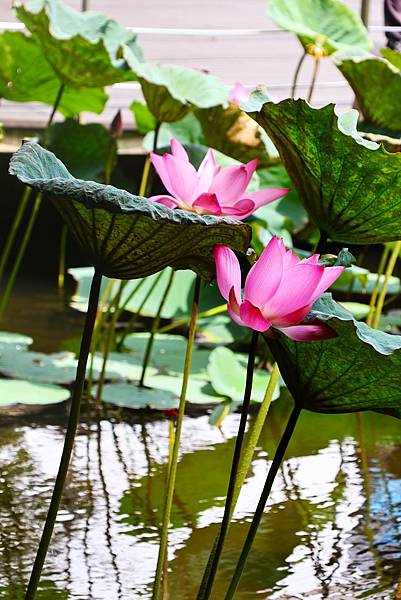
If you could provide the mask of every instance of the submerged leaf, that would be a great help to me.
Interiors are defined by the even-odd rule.
[[[313,307],[313,317],[329,323],[339,336],[330,340],[310,342],[295,342],[284,336],[267,340],[280,368],[280,373],[295,399],[302,407],[316,412],[337,413],[370,410],[388,413],[401,419],[401,336],[388,334],[371,328],[353,318],[352,314],[332,300],[330,294],[325,294]]]
[[[379,243],[401,239],[401,154],[389,154],[381,147],[360,137],[356,130],[356,111],[352,111],[338,119],[332,104],[316,110],[303,100],[285,100],[277,104],[266,103],[252,116],[268,131],[279,151],[298,194],[315,224],[332,239],[339,242],[358,244]]]
[[[212,250],[215,244],[224,244],[239,252],[247,250],[250,238],[250,227],[227,217],[201,216],[181,210],[173,210],[111,186],[75,179],[54,155],[35,143],[25,143],[13,156],[10,163],[10,173],[17,176],[22,182],[50,197],[68,225],[79,244],[90,255],[93,265],[105,276],[122,279],[133,279],[153,274],[169,266],[175,269],[191,269],[205,279],[210,280],[214,275],[215,270]]]

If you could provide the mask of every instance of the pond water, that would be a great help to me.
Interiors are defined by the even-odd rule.
[[[376,414],[327,416],[303,412],[281,468],[236,597],[240,599],[393,599],[401,567],[401,430],[398,420]],[[38,600],[127,600],[150,597],[156,559],[168,450],[168,421],[163,417],[115,412],[90,421],[83,415],[64,497],[38,595]],[[61,450],[66,420],[64,405],[39,416],[1,421],[0,439],[0,599],[21,600],[49,500]],[[221,431],[210,425],[206,414],[185,418],[170,538],[168,582],[171,600],[194,600],[203,569],[221,519],[239,415],[231,415],[224,420]],[[218,574],[213,599],[221,600],[234,568],[278,440],[292,405],[286,396],[273,404],[237,507]],[[59,350],[62,340],[79,331],[81,316],[73,313],[50,287],[37,285],[31,291],[29,309],[18,294],[9,312],[6,328],[35,336],[35,350]],[[29,285],[19,290],[26,295]]]

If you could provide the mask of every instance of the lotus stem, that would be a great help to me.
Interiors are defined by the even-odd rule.
[[[322,231],[320,231],[320,236],[318,241],[313,251],[313,254],[323,254],[326,248],[328,237],[326,232]]]
[[[100,272],[95,271],[91,286],[89,302],[82,338],[75,383],[72,397],[70,414],[60,463],[46,520],[34,563],[25,597],[25,600],[34,600],[54,527],[68,470],[80,415],[80,406],[84,386],[87,362],[95,321],[102,276]]]
[[[311,83],[307,99],[307,102],[310,103],[312,99],[313,94],[318,73],[320,64],[320,58],[316,56],[314,62],[314,66]]]
[[[31,233],[37,217],[41,203],[42,195],[39,193],[36,197],[26,229],[10,274],[0,302],[0,320],[3,316],[6,309],[21,263],[25,253],[27,245],[30,239]]]
[[[142,172],[142,176],[140,184],[139,192],[139,196],[146,196],[150,170],[151,164],[150,158],[147,156],[145,160],[144,167]]]
[[[16,235],[27,207],[30,196],[32,189],[26,186],[24,190],[17,209],[13,222],[3,249],[3,251],[0,260],[0,286],[4,275],[4,271],[13,245],[15,241]]]
[[[298,79],[302,65],[307,55],[307,51],[305,50],[298,62],[294,73],[291,90],[291,97],[293,100],[295,96]]]
[[[273,368],[263,399],[256,418],[250,429],[240,461],[237,474],[232,505],[230,513],[230,521],[231,519],[241,490],[251,463],[255,450],[258,441],[268,413],[276,386],[279,378],[279,370],[276,362]],[[198,595],[198,599],[202,598],[205,591],[205,587],[217,547],[218,536],[217,535],[211,553],[209,557]]]
[[[158,329],[158,333],[165,333],[185,325],[190,321],[190,317],[184,317],[177,320],[165,326]],[[217,315],[223,313],[227,311],[227,304],[223,304],[208,310],[199,313],[198,318],[205,318]]]
[[[376,279],[375,284],[373,289],[369,306],[369,311],[366,320],[367,325],[371,326],[373,316],[376,302],[379,290],[381,277],[383,274],[390,250],[389,246],[384,246],[381,257],[379,265]]]
[[[370,0],[362,0],[361,3],[361,19],[364,24],[367,28],[368,25],[369,19],[369,10]]]
[[[60,238],[60,249],[59,264],[58,283],[58,287],[60,291],[64,289],[65,280],[66,258],[67,234],[68,230],[66,225],[63,225]]]
[[[390,256],[385,273],[383,284],[378,298],[377,304],[372,326],[374,329],[378,328],[380,319],[387,291],[389,280],[393,272],[396,262],[401,250],[401,241],[397,241],[395,244]]]
[[[187,345],[183,374],[183,378],[179,403],[178,414],[173,447],[166,495],[165,500],[158,559],[152,596],[153,600],[159,600],[162,586],[162,575],[165,558],[167,554],[168,531],[172,506],[175,483],[182,426],[185,409],[186,397],[196,330],[196,324],[199,308],[199,303],[201,280],[197,275],[192,306],[192,312]]]
[[[234,507],[236,488],[236,483],[241,457],[241,453],[249,410],[251,398],[253,375],[258,337],[258,332],[253,331],[249,350],[245,388],[240,421],[234,452],[229,482],[223,517],[208,575],[204,588],[198,596],[198,600],[207,600],[211,594],[219,562],[230,522],[231,517]]]
[[[301,406],[296,404],[290,416],[286,427],[278,446],[267,476],[267,478],[261,495],[238,562],[235,571],[225,598],[225,600],[231,600],[234,596],[250,551],[265,508],[266,503],[269,497],[272,486],[277,473],[283,459],[297,422],[301,411]]]
[[[154,342],[154,338],[159,326],[162,312],[173,282],[175,273],[174,270],[171,270],[169,279],[166,287],[160,302],[157,312],[153,320],[151,328],[150,334],[144,356],[143,362],[142,371],[139,383],[139,387],[144,387],[144,381],[146,373],[147,368],[150,360]]]
[[[48,131],[53,122],[56,113],[59,107],[61,101],[65,86],[66,85],[62,82],[60,85],[57,95],[53,104],[53,105],[44,133],[44,141],[45,145],[47,145],[47,141]]]

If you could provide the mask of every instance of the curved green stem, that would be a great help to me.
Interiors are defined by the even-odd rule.
[[[301,411],[301,406],[296,404],[290,416],[286,427],[278,446],[267,476],[267,478],[261,495],[238,562],[235,571],[225,598],[225,600],[231,600],[234,596],[244,568],[263,514],[266,503],[269,497],[274,480],[285,454],[289,442],[291,438]]]
[[[39,193],[36,197],[28,223],[17,255],[3,293],[0,303],[0,319],[2,318],[10,297],[12,289],[28,244],[31,234],[34,225],[38,214],[41,203],[42,195]]]
[[[75,383],[72,397],[70,414],[60,463],[46,520],[25,596],[25,600],[34,600],[52,534],[60,503],[71,457],[77,428],[79,421],[81,400],[85,379],[87,361],[88,357],[95,320],[102,276],[99,272],[95,271],[91,286],[88,310],[86,316],[78,363]]]
[[[234,507],[236,483],[240,461],[247,420],[251,398],[253,375],[258,337],[259,333],[253,330],[248,359],[246,381],[240,421],[234,452],[229,482],[223,518],[214,551],[214,555],[210,566],[209,573],[204,588],[199,591],[198,600],[207,600],[211,594],[220,558],[230,522],[231,517]]]
[[[373,316],[380,285],[381,277],[383,274],[388,257],[390,250],[388,246],[384,246],[378,268],[377,275],[374,287],[372,293],[369,306],[369,311],[366,320],[367,325],[371,326]]]
[[[51,112],[45,128],[44,135],[44,144],[47,145],[48,141],[47,136],[48,138],[48,131],[53,122],[56,113],[59,107],[60,101],[61,101],[65,86],[66,85],[62,82],[60,85],[58,92],[52,107],[52,111]]]
[[[315,57],[314,67],[313,72],[311,83],[307,99],[307,102],[311,102],[315,86],[320,64],[320,58]]]
[[[10,230],[6,240],[0,260],[0,286],[4,275],[4,271],[13,245],[15,241],[16,235],[27,207],[30,196],[32,189],[26,186],[24,190],[21,198]]]
[[[139,383],[139,387],[143,387],[147,368],[150,360],[154,342],[154,338],[159,326],[161,318],[161,314],[163,309],[172,285],[174,277],[174,270],[171,270],[170,276],[166,287],[162,297],[156,314],[153,320],[152,324],[149,338],[145,352],[143,362],[142,371]]]
[[[66,259],[67,236],[68,230],[66,225],[64,224],[62,228],[60,239],[60,250],[59,263],[58,282],[58,286],[59,290],[63,290],[65,281]]]
[[[397,241],[395,244],[389,259],[385,273],[383,284],[379,295],[377,303],[374,317],[372,327],[374,328],[378,328],[381,314],[383,308],[388,286],[389,280],[393,272],[396,262],[401,251],[401,241]]]
[[[183,374],[183,378],[179,404],[177,422],[171,460],[167,489],[164,506],[163,519],[156,572],[152,596],[153,600],[159,600],[162,585],[162,576],[164,563],[167,552],[168,531],[172,506],[178,460],[178,456],[183,419],[185,411],[185,404],[194,342],[196,331],[196,324],[199,307],[199,303],[201,280],[197,275],[192,306],[192,313],[189,331]]]
[[[291,97],[293,100],[295,96],[298,79],[302,65],[307,55],[306,49],[298,61],[294,74],[291,89]]]

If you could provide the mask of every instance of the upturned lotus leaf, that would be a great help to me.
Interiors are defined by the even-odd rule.
[[[382,243],[401,239],[401,153],[389,153],[376,143],[363,138],[356,129],[358,112],[352,109],[338,117],[332,104],[316,110],[303,100],[285,100],[276,104],[270,102],[264,103],[260,100],[251,104],[249,112],[257,122],[265,128],[278,149],[297,192],[315,225],[331,239],[346,244],[359,244]]]
[[[401,418],[401,336],[389,334],[369,327],[364,323],[356,321],[350,312],[333,301],[330,294],[326,294],[314,304],[311,316],[326,322],[337,332],[338,336],[329,340],[310,342],[295,342],[284,336],[267,341],[278,363],[283,378],[297,403],[309,410],[325,413],[343,413],[368,410],[386,413]]]
[[[122,55],[123,44],[129,46],[132,52],[140,58],[141,52],[136,44],[136,36],[122,27],[116,22],[99,13],[90,11],[80,12],[73,9],[59,0],[33,0],[23,4],[17,4],[16,9],[17,16],[24,24],[41,47],[47,59],[62,82],[76,86],[91,87],[101,87],[125,80],[136,80],[135,76],[128,67]]]
[[[36,143],[30,142],[24,144],[13,156],[10,163],[10,173],[17,176],[21,181],[47,196],[53,201],[79,244],[91,259],[92,263],[101,274],[118,279],[133,279],[153,274],[169,266],[175,269],[191,269],[205,279],[212,279],[215,271],[212,249],[217,244],[223,244],[239,252],[245,252],[250,241],[251,230],[249,226],[227,217],[202,216],[178,209],[174,210],[114,187],[74,178],[59,159]]]

